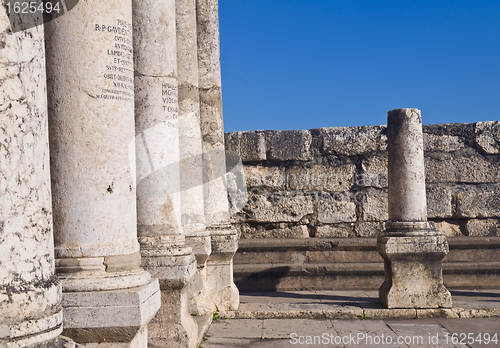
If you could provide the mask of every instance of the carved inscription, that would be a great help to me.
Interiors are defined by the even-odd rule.
[[[95,24],[94,30],[105,35],[113,35],[113,45],[106,50],[106,54],[108,59],[105,68],[103,76],[104,81],[107,81],[106,88],[101,89],[101,94],[96,95],[97,98],[112,100],[121,100],[132,103],[134,98],[134,84],[132,32],[132,23],[118,19],[116,25]]]
[[[176,85],[169,83],[162,83],[162,97],[161,95],[162,103],[162,107],[163,111],[167,113],[169,119],[165,122],[168,127],[173,127],[178,128],[178,89]]]

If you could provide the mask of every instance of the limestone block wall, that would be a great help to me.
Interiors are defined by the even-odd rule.
[[[226,150],[237,152],[243,160],[249,197],[249,202],[243,210],[233,216],[234,224],[243,238],[374,237],[384,229],[384,221],[388,219],[387,162],[387,126],[361,126],[289,131],[256,131],[225,133]],[[500,122],[480,122],[472,124],[444,124],[423,126],[428,217],[447,236],[485,236],[500,235]]]

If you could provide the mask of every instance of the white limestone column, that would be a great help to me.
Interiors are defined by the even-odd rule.
[[[11,31],[4,1],[0,1],[0,8],[0,120],[0,347],[21,347],[37,345],[55,346],[58,337],[62,330],[61,286],[54,274],[54,260],[52,214],[49,163],[48,132],[43,26],[41,16],[32,16],[38,26],[15,32]],[[12,15],[12,19],[17,25],[26,27],[26,18]]]
[[[188,286],[189,305],[190,313],[200,316],[211,315],[215,310],[215,305],[207,288],[206,277],[206,263],[211,251],[211,240],[210,233],[205,226],[203,167],[203,143],[200,125],[200,108],[198,74],[198,68],[196,16],[196,0],[176,0],[177,61],[179,88],[179,140],[180,150],[181,217],[183,229],[186,236],[186,243],[192,248],[197,260],[198,269]]]
[[[218,310],[236,310],[239,305],[239,293],[233,281],[233,257],[238,247],[238,234],[229,222],[230,215],[225,177],[226,171],[222,107],[220,57],[218,9],[218,0],[196,0],[197,10],[198,65],[200,92],[200,109],[201,131],[203,137],[205,152],[205,177],[207,182],[205,192],[205,214],[207,226],[211,233],[212,252],[207,262],[207,282],[216,306]]]
[[[388,112],[388,148],[389,220],[386,224],[386,229],[378,237],[377,249],[384,259],[385,269],[385,280],[379,291],[380,301],[389,308],[451,308],[451,295],[443,284],[441,261],[449,250],[446,238],[435,227],[434,223],[427,221],[425,180],[422,123],[420,111],[416,109],[397,109]]]
[[[181,212],[178,100],[179,90],[177,76],[176,18],[175,0],[133,0],[134,19],[134,45],[136,145],[137,161],[137,201],[139,238],[143,260],[143,266],[159,278],[162,295],[162,307],[149,325],[149,344],[155,347],[195,347],[198,339],[198,327],[188,310],[187,284],[196,272],[196,261],[191,249],[186,244],[182,229]]]
[[[140,267],[141,260],[137,238],[135,176],[135,151],[129,151],[130,144],[134,145],[134,100],[132,30],[132,8],[130,0],[102,1],[79,1],[71,11],[47,23],[45,27],[47,59],[47,76],[55,240],[56,270],[63,282],[63,305],[65,309],[65,333],[79,343],[94,344],[104,341],[123,347],[126,341],[130,346],[144,347],[147,343],[146,325],[159,307],[160,295],[157,280],[152,281],[151,275]]]
[[[420,111],[416,109],[397,109],[389,111],[388,124],[388,159],[389,163],[388,168],[389,190],[389,220],[394,221],[427,221],[426,195],[425,184],[424,159],[422,125]]]

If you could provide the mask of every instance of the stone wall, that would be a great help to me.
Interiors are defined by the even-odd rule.
[[[249,196],[249,202],[243,210],[233,216],[233,221],[242,238],[374,237],[384,228],[383,222],[388,219],[387,204],[387,143],[386,126],[362,126],[290,131],[256,131],[225,133],[226,149],[239,153],[244,164]],[[485,236],[500,235],[500,122],[480,122],[473,124],[444,124],[423,126],[428,216],[446,236]]]

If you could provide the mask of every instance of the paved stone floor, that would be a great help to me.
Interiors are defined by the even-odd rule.
[[[407,313],[401,310],[383,311],[377,303],[377,291],[325,291],[250,293],[241,295],[239,311],[218,314],[222,319],[215,319],[200,346],[204,348],[291,347],[475,347],[500,347],[500,289],[493,290],[462,290],[452,291],[454,301],[452,310],[444,311],[419,312],[413,311],[413,319],[408,319]],[[375,309],[375,317],[366,314]]]

